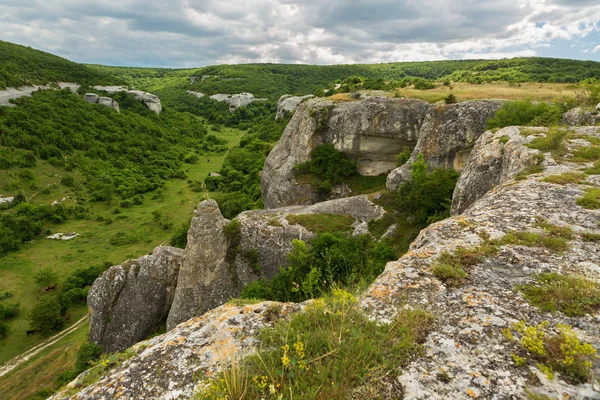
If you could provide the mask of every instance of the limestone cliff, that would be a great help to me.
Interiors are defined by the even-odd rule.
[[[357,160],[359,173],[363,175],[377,175],[393,171],[388,177],[388,187],[394,189],[409,178],[411,164],[421,152],[432,167],[447,167],[461,170],[475,141],[484,132],[486,123],[501,106],[500,102],[477,101],[454,104],[437,108],[425,101],[382,97],[367,97],[360,100],[335,103],[329,100],[314,99],[303,102],[289,123],[279,142],[266,159],[262,177],[262,190],[265,208],[273,208],[297,204],[310,204],[323,200],[308,183],[302,183],[295,180],[295,166],[310,159],[310,151],[317,145],[323,143],[333,144],[336,149]],[[396,170],[395,156],[406,148],[412,151],[410,161]]]
[[[129,347],[158,329],[167,316],[175,293],[175,287],[181,263],[183,259],[183,250],[170,247],[157,247],[152,254],[143,256],[136,260],[130,260],[109,269],[95,281],[88,295],[88,305],[90,309],[90,340],[100,345],[105,352],[121,351]]]
[[[598,242],[585,240],[586,234],[599,235],[599,211],[582,207],[577,202],[589,188],[600,188],[600,180],[596,174],[579,181],[543,180],[551,175],[577,172],[590,164],[569,162],[575,149],[600,140],[600,130],[596,128],[576,128],[577,138],[567,138],[566,151],[558,160],[547,152],[544,172],[515,175],[525,165],[535,164],[529,157],[539,160],[536,151],[524,146],[536,137],[545,137],[546,131],[542,129],[533,133],[515,128],[509,128],[479,137],[465,171],[470,171],[461,182],[465,191],[472,182],[477,193],[460,203],[463,213],[432,225],[421,232],[407,253],[397,261],[388,263],[385,270],[360,299],[358,305],[379,323],[388,323],[404,307],[423,308],[436,316],[436,325],[426,341],[424,356],[413,360],[393,378],[401,384],[404,399],[526,399],[526,390],[549,398],[600,399],[597,383],[573,384],[559,376],[550,381],[536,366],[517,367],[512,357],[520,344],[506,338],[502,331],[516,321],[524,320],[531,325],[548,320],[548,329],[555,332],[559,323],[572,325],[578,337],[600,349],[600,315],[596,313],[575,317],[541,311],[526,300],[516,286],[533,282],[537,274],[544,272],[584,275],[596,282],[600,281],[600,248]],[[262,303],[257,305],[241,307],[226,305],[179,325],[166,334],[136,345],[129,360],[103,375],[98,382],[85,387],[72,383],[72,390],[80,391],[72,399],[133,398],[190,398],[196,387],[195,377],[210,375],[222,367],[222,361],[235,352],[246,353],[260,344],[256,338],[257,329],[269,323],[266,314],[274,303]],[[432,272],[443,252],[453,252],[459,247],[472,249],[485,244],[496,249],[473,259],[466,280],[456,287],[445,284]],[[542,222],[572,230],[566,245],[559,250],[530,243],[522,243],[500,240],[507,234],[518,232],[545,233]],[[486,165],[495,171],[491,176],[501,176],[494,187],[487,191],[481,182],[488,180]],[[299,305],[280,304],[284,314],[302,309]],[[600,372],[600,365],[596,360],[592,366],[596,377]],[[65,392],[54,398],[69,398]]]

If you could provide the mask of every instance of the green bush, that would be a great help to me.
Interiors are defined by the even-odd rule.
[[[0,319],[9,319],[14,317],[20,314],[20,304],[18,303],[0,303]]]
[[[31,329],[39,331],[43,334],[47,335],[53,332],[61,330],[64,326],[64,319],[61,310],[60,304],[56,297],[52,296],[44,296],[34,305],[29,318]]]
[[[189,228],[189,224],[182,224],[173,234],[170,239],[169,244],[174,247],[182,248],[183,249],[186,247],[187,243],[187,235]]]
[[[313,148],[310,155],[311,160],[295,166],[299,174],[312,174],[317,180],[314,185],[316,189],[323,193],[329,193],[332,187],[357,174],[356,169],[357,166],[355,161],[351,160],[333,146],[329,144],[322,144]]]
[[[37,286],[46,287],[52,285],[57,284],[58,280],[58,275],[49,267],[44,267],[34,274],[34,281],[39,285]]]
[[[9,324],[3,321],[0,321],[0,338],[6,338],[8,334],[10,328]]]
[[[411,213],[416,216],[419,221],[423,223],[430,223],[445,218],[449,215],[452,195],[459,176],[457,172],[451,169],[435,169],[430,173],[428,173],[428,167],[421,153],[411,167],[411,180],[398,188],[398,202],[402,208],[407,210]]]
[[[299,302],[310,298],[314,298],[329,291],[332,286],[351,286],[367,284],[376,278],[383,270],[387,262],[396,259],[393,250],[383,242],[375,244],[369,236],[349,237],[342,233],[331,233],[327,232],[319,234],[309,243],[299,240],[293,240],[293,249],[288,256],[289,267],[283,269],[270,281],[260,280],[251,283],[244,288],[241,297],[246,298],[258,298],[279,301],[292,301]]]
[[[508,126],[550,126],[559,124],[564,113],[568,109],[562,104],[558,103],[550,104],[543,102],[534,103],[527,101],[512,101],[506,103],[498,110],[493,118],[487,121],[487,129],[502,128]]]
[[[448,104],[454,104],[458,102],[458,101],[455,95],[454,94],[450,94],[444,98],[445,103]]]

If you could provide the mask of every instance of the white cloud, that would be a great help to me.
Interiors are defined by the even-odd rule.
[[[599,52],[600,52],[600,45],[599,45],[597,46],[593,49],[593,51],[594,53]]]
[[[600,4],[595,0],[350,0],[343,1],[315,0],[134,0],[44,0],[0,0],[1,39],[28,45],[55,53],[76,61],[128,65],[144,65],[186,67],[220,63],[259,62],[295,62],[329,64],[338,63],[479,58],[497,58],[534,55],[554,41],[580,39],[600,31]]]

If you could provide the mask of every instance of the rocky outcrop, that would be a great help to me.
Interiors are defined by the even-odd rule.
[[[562,125],[569,126],[594,125],[600,122],[600,114],[598,108],[593,112],[584,110],[580,108],[574,108],[564,113],[561,122]]]
[[[132,95],[139,101],[143,102],[149,109],[159,115],[162,111],[162,106],[159,97],[153,94],[138,90],[131,90],[125,87],[119,86],[95,86],[94,88],[97,90],[104,91],[110,94],[121,92],[125,92]]]
[[[94,93],[86,93],[83,98],[84,101],[91,104],[98,104],[107,107],[111,108],[119,112],[119,106],[118,102],[113,99],[109,97],[102,97]]]
[[[455,168],[460,171],[464,166],[475,140],[485,131],[486,123],[501,106],[502,102],[481,101],[465,102],[437,107],[423,101],[380,97],[367,97],[360,100],[337,103],[328,100],[316,99],[303,102],[285,130],[280,141],[266,159],[262,180],[262,188],[265,207],[272,208],[296,204],[308,204],[323,200],[309,184],[295,181],[295,166],[309,159],[311,150],[318,144],[328,143],[358,161],[358,172],[363,175],[377,175],[390,172],[386,185],[393,190],[410,178],[410,171],[412,163],[420,152],[431,167]],[[401,167],[395,169],[395,156],[406,148],[412,151],[410,159]]]
[[[495,186],[503,183],[527,168],[543,162],[535,159],[534,155],[539,153],[539,150],[530,149],[524,146],[533,136],[526,137],[521,135],[521,130],[516,127],[507,127],[495,133],[487,131],[476,144],[458,181],[452,198],[452,215],[460,214],[472,204]],[[543,129],[538,130],[542,134]]]
[[[60,82],[51,85],[33,86],[27,86],[16,88],[8,88],[0,91],[0,106],[7,106],[12,107],[16,105],[9,101],[16,99],[23,97],[30,96],[35,92],[42,90],[47,90],[59,88],[60,89],[69,89],[73,92],[75,92],[79,89],[80,85],[73,83]]]
[[[277,106],[277,110],[275,119],[276,121],[282,119],[286,113],[290,113],[295,111],[301,102],[316,97],[313,95],[298,96],[286,95],[282,95],[278,101]]]
[[[180,267],[183,260],[183,250],[171,247],[157,247],[152,254],[143,256],[136,260],[130,260],[109,269],[95,281],[88,295],[88,305],[90,309],[90,340],[101,346],[104,352],[110,353],[123,350],[143,339],[160,327],[166,318],[172,303]]]
[[[265,302],[257,304],[240,306],[229,304],[223,305],[199,317],[191,319],[167,333],[137,344],[129,352],[130,358],[113,370],[104,375],[95,384],[85,387],[86,371],[62,391],[54,395],[50,399],[96,400],[117,398],[124,399],[182,399],[191,398],[196,390],[200,379],[205,376],[212,376],[234,357],[239,357],[255,349],[258,342],[257,336],[261,329],[273,325],[277,320],[302,309],[303,305],[284,303]]]
[[[210,96],[211,99],[228,103],[230,112],[234,112],[238,107],[244,107],[256,101],[266,101],[266,98],[255,98],[253,94],[249,93],[241,93],[239,94],[217,94]]]
[[[582,385],[569,384],[561,376],[551,381],[537,367],[516,367],[511,355],[518,352],[519,344],[508,340],[501,331],[519,320],[532,325],[548,320],[550,332],[556,333],[558,324],[565,323],[573,326],[579,337],[600,349],[600,316],[596,314],[574,317],[544,312],[530,304],[515,287],[534,282],[536,274],[548,272],[581,275],[600,282],[600,246],[586,241],[580,236],[585,232],[598,234],[598,211],[583,208],[575,202],[590,187],[597,188],[600,182],[595,175],[582,183],[556,184],[540,181],[546,176],[579,171],[583,165],[548,159],[545,172],[515,178],[504,168],[506,180],[483,195],[461,214],[426,228],[411,246],[410,251],[399,260],[388,264],[384,272],[361,299],[362,308],[381,322],[390,321],[403,306],[419,307],[433,312],[437,318],[437,327],[429,336],[425,346],[425,356],[414,361],[398,378],[404,389],[405,399],[533,398],[524,394],[525,390],[541,394],[543,398],[600,399],[600,390],[589,383]],[[497,246],[497,254],[484,256],[469,271],[468,280],[458,288],[450,288],[437,279],[432,271],[440,254],[462,248],[475,248],[489,239],[498,239],[511,232],[544,232],[538,222],[545,221],[563,227],[570,227],[574,233],[567,250],[559,253],[543,247],[508,244]],[[518,160],[504,160],[504,167],[521,165],[523,156],[533,153],[516,140],[516,136],[509,134],[506,151]],[[500,139],[508,132],[499,131],[495,134],[482,136],[476,146],[482,154],[495,154]],[[576,133],[592,136],[597,142],[600,132],[597,128],[578,128]],[[497,157],[492,156],[490,167],[497,170]],[[480,174],[484,177],[483,158],[479,156]],[[596,361],[593,368],[597,376],[600,366]],[[472,178],[464,183],[481,181]]]
[[[286,217],[292,215],[315,214],[334,214],[351,216],[357,225],[384,216],[384,210],[370,201],[366,195],[330,201],[308,206],[300,206],[269,210],[253,210],[242,213],[232,222],[222,216],[217,204],[212,200],[201,202],[195,212],[188,235],[188,244],[185,250],[185,258],[179,276],[175,297],[167,322],[168,329],[190,318],[197,316],[238,296],[245,285],[260,278],[271,279],[278,273],[280,268],[288,265],[287,256],[292,249],[292,239],[310,240],[316,234],[300,224],[291,224]]]
[[[597,399],[600,395],[597,383],[573,384],[559,375],[551,381],[533,363],[520,367],[515,365],[512,354],[518,353],[519,344],[506,338],[502,331],[518,320],[534,325],[547,320],[549,333],[556,332],[558,324],[571,324],[578,337],[600,350],[600,317],[597,313],[576,317],[568,317],[559,312],[553,314],[541,311],[526,300],[515,286],[533,282],[537,274],[544,272],[585,275],[596,282],[600,281],[600,244],[583,240],[582,233],[600,234],[598,210],[581,208],[576,202],[588,188],[600,188],[600,178],[591,175],[586,182],[558,184],[541,181],[546,176],[577,171],[592,164],[576,164],[565,161],[576,147],[591,145],[584,138],[568,143],[568,151],[563,160],[548,160],[545,172],[524,176],[517,180],[507,171],[506,180],[484,194],[462,213],[425,228],[402,258],[388,264],[383,272],[360,299],[358,305],[378,323],[390,323],[401,309],[408,307],[423,309],[435,315],[436,324],[425,342],[422,357],[415,358],[392,377],[402,385],[403,400],[448,399],[466,400],[474,398],[495,399],[527,398],[526,391],[548,398]],[[226,305],[184,323],[169,332],[133,347],[132,358],[101,377],[100,381],[80,390],[73,398],[107,399],[118,393],[121,399],[148,398],[191,398],[195,387],[194,376],[213,376],[234,353],[247,353],[258,345],[256,331],[267,324],[269,311],[280,308],[285,313],[301,310],[301,305],[261,303],[257,305],[240,307]],[[432,273],[442,252],[452,252],[458,248],[473,248],[515,231],[544,232],[538,222],[545,221],[563,227],[571,227],[573,234],[566,250],[559,252],[533,245],[496,244],[496,254],[484,253],[468,270],[468,279],[458,287],[447,286]],[[496,149],[505,134],[514,150],[505,149],[515,157],[536,156],[523,146],[512,132],[501,132],[482,136],[476,146],[476,152],[495,154],[496,150],[486,150],[486,144]],[[595,143],[600,139],[600,130],[596,128],[575,128],[580,137],[592,136]],[[596,359],[592,365],[594,377],[600,373],[600,365]],[[506,160],[505,165],[519,165],[521,161]],[[495,164],[498,157],[489,157],[490,163]]]
[[[438,107],[427,116],[418,136],[418,140],[410,158],[406,163],[389,174],[387,180],[387,187],[392,190],[396,190],[401,184],[409,180],[411,167],[419,154],[423,154],[425,160],[431,168],[452,168],[460,172],[468,160],[470,152],[477,139],[486,129],[487,121],[492,118],[503,103],[498,101],[469,101]]]
[[[404,99],[374,97],[362,100],[337,103],[322,99],[312,99],[301,103],[285,130],[281,139],[266,159],[262,177],[262,190],[265,208],[274,208],[297,204],[310,204],[320,199],[310,185],[296,182],[294,178],[296,165],[309,160],[311,151],[317,144],[328,143],[333,145],[339,150],[357,160],[360,173],[364,175],[378,175],[389,171],[395,167],[395,155],[407,147],[413,148],[417,142],[419,132],[427,114],[433,110],[433,106],[424,101]]]

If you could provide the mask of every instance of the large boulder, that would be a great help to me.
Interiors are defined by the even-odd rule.
[[[523,145],[532,140],[533,135],[525,136],[521,135],[521,129],[517,127],[508,127],[495,132],[487,131],[476,144],[465,167],[462,172],[454,191],[452,202],[452,215],[460,214],[495,186],[502,184],[518,173],[541,162],[534,157],[540,151],[529,148]],[[542,134],[544,130],[536,130]]]
[[[283,118],[286,113],[290,113],[295,111],[301,102],[316,96],[312,95],[298,96],[286,95],[282,95],[278,101],[277,106],[277,111],[275,119],[276,121]]]
[[[287,256],[293,248],[292,239],[311,240],[316,234],[300,223],[289,223],[288,216],[294,215],[321,214],[345,215],[351,217],[352,224],[357,226],[362,223],[383,217],[385,210],[370,201],[366,195],[320,203],[309,206],[299,206],[268,210],[255,210],[243,212],[232,222],[222,216],[217,204],[212,200],[201,202],[194,214],[188,236],[188,244],[185,251],[185,258],[179,277],[174,302],[167,321],[168,330],[188,319],[199,315],[239,295],[244,286],[253,281],[263,278],[269,280],[279,272],[280,268],[288,265]]]
[[[299,204],[313,204],[321,199],[311,185],[295,181],[295,166],[310,159],[310,153],[315,146],[322,143],[328,143],[349,156],[357,160],[360,173],[364,175],[377,175],[388,172],[395,167],[395,155],[407,147],[414,148],[425,117],[433,110],[432,104],[419,100],[378,97],[373,97],[361,100],[337,103],[323,99],[312,99],[301,103],[285,130],[281,139],[266,159],[262,176],[262,190],[265,208],[274,208]]]
[[[521,352],[519,341],[508,340],[505,329],[520,320],[534,326],[546,320],[548,334],[556,335],[559,324],[570,324],[577,337],[600,349],[599,313],[595,312],[576,317],[542,311],[528,302],[516,288],[520,285],[536,282],[536,276],[542,272],[583,275],[596,282],[600,281],[600,243],[583,239],[589,234],[599,235],[598,211],[581,207],[576,201],[590,188],[600,188],[600,178],[591,175],[586,182],[548,183],[539,178],[568,172],[577,173],[583,166],[560,159],[548,164],[545,172],[516,179],[512,176],[483,195],[461,214],[432,225],[421,232],[407,253],[398,260],[387,264],[385,270],[359,299],[358,306],[379,323],[389,323],[405,308],[423,309],[436,317],[435,327],[427,335],[422,354],[389,374],[402,388],[402,398],[406,400],[559,398],[580,400],[600,398],[595,378],[600,374],[600,365],[596,359],[592,363],[592,382],[583,384],[574,383],[558,374],[551,380],[537,367],[530,354]],[[112,398],[117,392],[122,399],[152,398],[192,398],[195,390],[227,364],[233,354],[245,354],[259,348],[258,332],[271,324],[268,316],[275,310],[285,315],[302,309],[302,305],[261,303],[247,306],[225,305],[180,325],[171,331],[135,346],[130,359],[103,374],[97,382],[86,387],[83,375],[71,385],[71,398],[68,392],[59,393],[53,398],[90,399]],[[495,254],[483,252],[481,258],[472,258],[466,281],[457,287],[449,287],[433,273],[441,254],[463,248],[460,254],[471,255],[470,249],[486,243],[497,247]],[[571,228],[573,233],[566,249],[562,252],[539,246],[508,243],[495,245],[488,242],[512,232],[545,232],[539,223],[544,222]],[[527,154],[537,159],[536,154],[517,141],[513,134],[505,132],[515,149],[509,153],[519,158]],[[576,128],[576,134],[591,136],[594,144],[600,139],[600,130],[596,128]],[[481,136],[476,146],[497,148],[496,138]],[[530,359],[527,366],[516,366],[512,354],[521,354]],[[568,145],[567,159],[574,147],[590,145],[584,138]],[[520,161],[505,160],[507,165],[518,165]],[[490,157],[490,168],[495,168],[496,158]],[[484,154],[497,151],[481,149]]]
[[[431,168],[452,168],[460,172],[468,160],[470,152],[477,139],[486,129],[487,121],[492,118],[503,103],[498,101],[469,101],[438,107],[428,114],[418,135],[418,140],[410,158],[406,163],[389,174],[387,180],[387,187],[392,190],[396,190],[400,185],[410,179],[410,171],[413,163],[419,154],[423,155],[424,159]]]
[[[83,100],[89,103],[93,104],[98,103],[99,97],[100,96],[94,93],[86,93],[83,98]]]
[[[183,258],[183,250],[171,247],[157,247],[152,254],[143,256],[136,260],[130,260],[109,269],[95,281],[88,295],[88,303],[90,310],[90,340],[100,345],[104,352],[112,352],[121,351],[142,340],[157,329],[166,319],[174,297],[178,274]]]

